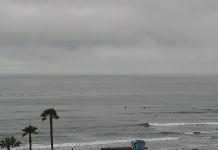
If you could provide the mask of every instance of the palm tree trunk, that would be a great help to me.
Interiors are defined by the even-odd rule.
[[[31,138],[31,133],[29,133],[29,144],[30,150],[32,150],[32,144],[31,141],[32,143]]]
[[[51,146],[51,150],[53,150],[53,127],[52,120],[52,116],[50,116],[50,132]]]

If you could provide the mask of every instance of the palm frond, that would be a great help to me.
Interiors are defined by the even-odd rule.
[[[42,112],[44,113],[41,114],[42,120],[43,121],[47,119],[46,116],[47,116],[46,113]]]
[[[50,116],[55,119],[59,119],[59,115],[58,117],[56,110],[53,108],[49,108],[51,109],[44,110],[42,114],[41,115],[42,118],[43,116],[42,121],[43,121],[47,119],[47,118],[45,117]]]
[[[6,149],[8,145],[13,148],[14,147],[18,147],[19,146],[20,147],[21,142],[20,141],[16,142],[18,141],[13,137],[9,138],[5,138],[4,140],[0,141],[0,144],[1,148],[5,148],[6,146]]]
[[[4,140],[2,138],[2,142],[1,140],[0,143],[1,148],[7,147],[6,146],[6,144]]]
[[[13,135],[10,140],[10,145],[13,146],[14,144],[15,142],[16,144],[16,139],[14,139]]]
[[[15,143],[14,144],[12,147],[20,147],[21,144],[23,144],[19,141]]]
[[[31,125],[29,125],[29,126],[24,128],[22,131],[24,131],[23,136],[27,135],[28,134],[33,134],[31,133],[35,134],[35,133],[38,128]],[[38,132],[37,131],[37,133],[38,133]]]

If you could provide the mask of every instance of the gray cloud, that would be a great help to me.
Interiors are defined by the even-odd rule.
[[[0,69],[1,73],[92,73],[96,74],[101,73],[121,74],[120,73],[182,73],[218,73],[216,66],[218,62],[217,42],[218,36],[218,2],[214,0],[207,1],[203,0],[185,0],[181,1],[177,0],[147,0],[149,1],[139,0],[135,1],[129,0],[91,0],[84,0],[58,1],[54,0],[46,1],[5,1],[0,1]]]

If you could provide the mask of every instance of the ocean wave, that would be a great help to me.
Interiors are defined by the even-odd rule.
[[[187,132],[189,133],[184,133],[189,135],[200,134],[209,134],[213,132]]]
[[[176,148],[177,150],[180,149],[195,148],[204,147],[206,147],[209,145],[202,144],[187,144],[189,145],[181,146]],[[175,147],[164,147],[162,148],[156,150],[175,150]]]
[[[165,113],[173,113],[186,114],[190,114],[194,113],[198,114],[201,113],[205,113],[205,110],[204,112],[198,111],[180,111],[176,112],[159,112],[160,114]]]
[[[209,134],[218,133],[218,131],[214,130],[210,130],[212,131],[203,131],[189,132],[184,134]]]
[[[218,122],[206,122],[202,123],[149,123],[149,125],[154,126],[186,126],[201,125],[218,125]]]
[[[102,145],[109,144],[124,143],[129,142],[129,143],[134,139],[124,139],[122,140],[118,140],[102,141],[97,141],[82,143],[66,143],[54,144],[53,148],[54,147],[68,147],[85,146]],[[158,141],[177,140],[180,138],[172,137],[164,137],[166,138],[161,138],[145,139],[141,139],[144,140],[146,142]],[[33,147],[39,149],[51,148],[50,147],[50,145],[38,144],[33,144],[32,148]],[[28,146],[24,147],[21,147],[21,149],[24,149],[28,147]]]
[[[180,134],[182,133],[174,132],[160,132],[160,134],[168,135],[169,134]]]

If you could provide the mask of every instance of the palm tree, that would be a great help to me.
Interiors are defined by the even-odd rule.
[[[13,137],[9,138],[2,139],[2,141],[0,141],[0,144],[1,148],[7,148],[7,150],[10,150],[10,147],[14,148],[15,147],[20,147],[21,142],[19,141],[15,141],[17,140]]]
[[[53,125],[52,118],[57,119],[59,119],[59,115],[58,117],[57,114],[56,110],[53,109],[55,108],[49,108],[51,109],[44,110],[42,114],[41,113],[42,121],[43,121],[47,119],[46,117],[48,117],[46,116],[50,117],[50,132],[51,146],[51,150],[53,150]]]
[[[22,131],[24,132],[22,136],[24,137],[25,136],[28,134],[29,134],[29,144],[30,150],[32,150],[32,145],[31,134],[35,134],[33,135],[38,134],[40,133],[36,132],[35,132],[38,128],[35,127],[31,125],[29,127],[25,127]]]

